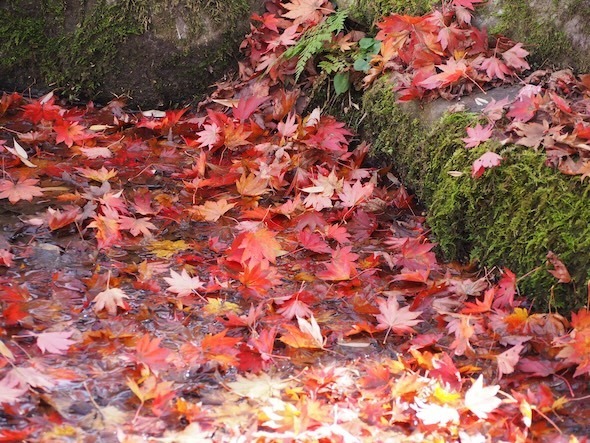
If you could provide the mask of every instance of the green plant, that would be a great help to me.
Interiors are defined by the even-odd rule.
[[[349,12],[348,9],[343,9],[327,17],[325,21],[306,31],[300,38],[296,45],[289,48],[283,55],[284,59],[288,60],[298,56],[295,74],[297,80],[303,72],[306,64],[311,58],[325,51],[325,44],[333,39],[334,35],[344,30],[345,22]]]

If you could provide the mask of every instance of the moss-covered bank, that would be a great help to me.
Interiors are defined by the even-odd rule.
[[[239,43],[247,30],[248,19],[253,7],[261,1],[231,0],[226,1],[204,0],[7,0],[0,5],[0,88],[23,91],[30,87],[40,91],[56,88],[69,98],[108,99],[115,94],[128,94],[141,106],[171,105],[201,94],[228,69],[230,62],[235,61]]]
[[[590,0],[490,0],[484,9],[477,9],[477,16],[482,23],[488,27],[491,34],[498,34],[505,35],[516,41],[522,42],[531,54],[529,58],[532,66],[536,68],[570,67],[581,73],[590,71],[590,30],[588,26],[590,19]]]
[[[445,257],[452,260],[474,260],[485,266],[505,266],[520,275],[528,274],[518,285],[533,302],[536,309],[544,309],[550,306],[565,310],[582,305],[586,300],[586,284],[590,276],[590,226],[589,185],[556,172],[544,165],[544,154],[513,145],[502,146],[491,142],[476,149],[468,150],[464,148],[465,127],[478,119],[477,114],[463,112],[445,115],[432,126],[423,125],[413,112],[397,104],[390,85],[383,80],[363,96],[363,109],[366,114],[363,126],[365,136],[373,141],[373,157],[381,164],[393,163],[403,180],[428,207],[428,219],[433,235]],[[562,259],[572,274],[574,282],[566,285],[560,284],[547,272],[546,253],[552,250]],[[478,180],[471,178],[471,165],[485,150],[493,150],[504,158],[501,166],[488,170]]]

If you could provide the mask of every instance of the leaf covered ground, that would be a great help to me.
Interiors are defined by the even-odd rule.
[[[402,184],[389,171],[370,169],[362,164],[369,148],[333,117],[305,107],[304,83],[295,83],[296,60],[281,60],[281,55],[303,33],[334,12],[324,0],[295,0],[270,3],[268,13],[254,17],[253,31],[243,43],[247,57],[236,80],[223,82],[199,109],[130,112],[119,99],[103,106],[66,107],[53,93],[36,99],[5,93],[0,103],[2,175],[0,182],[0,205],[3,229],[0,235],[0,441],[239,442],[490,441],[585,441],[590,421],[590,313],[584,308],[567,318],[556,313],[535,313],[517,289],[518,277],[507,269],[482,270],[438,261],[424,221]],[[472,76],[464,70],[452,82],[441,68],[437,78],[421,84],[431,91],[446,91]],[[557,285],[568,282],[568,272],[556,256],[550,256]],[[457,0],[447,3],[465,20],[475,1]],[[482,127],[467,132],[466,143],[474,145],[489,136]],[[340,44],[358,38],[341,36]]]

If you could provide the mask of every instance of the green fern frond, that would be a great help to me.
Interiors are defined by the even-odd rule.
[[[349,13],[348,9],[343,9],[330,16],[323,22],[305,32],[300,38],[296,45],[289,48],[282,56],[287,59],[298,57],[296,68],[296,80],[303,73],[306,63],[314,56],[322,52],[325,43],[331,40],[335,34],[343,30],[345,21]]]
[[[325,73],[329,75],[336,72],[340,72],[345,70],[348,66],[347,60],[342,57],[332,54],[327,54],[324,59],[318,65]]]

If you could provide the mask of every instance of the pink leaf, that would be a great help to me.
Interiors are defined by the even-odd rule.
[[[35,334],[37,338],[37,345],[43,353],[47,352],[57,354],[64,354],[65,352],[75,341],[68,338],[75,332],[73,331],[63,331],[59,332],[44,332],[39,334]]]
[[[466,128],[467,133],[468,137],[461,139],[466,143],[465,148],[471,148],[479,146],[479,144],[488,140],[489,140],[492,134],[492,125],[488,125],[484,127],[481,126],[481,124],[477,124],[474,128],[470,127]]]
[[[501,163],[502,157],[494,152],[488,151],[482,155],[482,156],[475,160],[472,166],[472,177],[477,178],[481,177],[486,169],[491,168],[497,166]]]
[[[384,341],[385,342],[389,333],[392,332],[396,334],[412,333],[416,332],[412,327],[423,321],[415,318],[421,315],[422,311],[411,311],[408,306],[401,308],[395,296],[391,296],[386,300],[380,297],[377,301],[379,306],[380,314],[374,314],[378,322],[379,322],[378,327],[382,330],[388,329]]]

